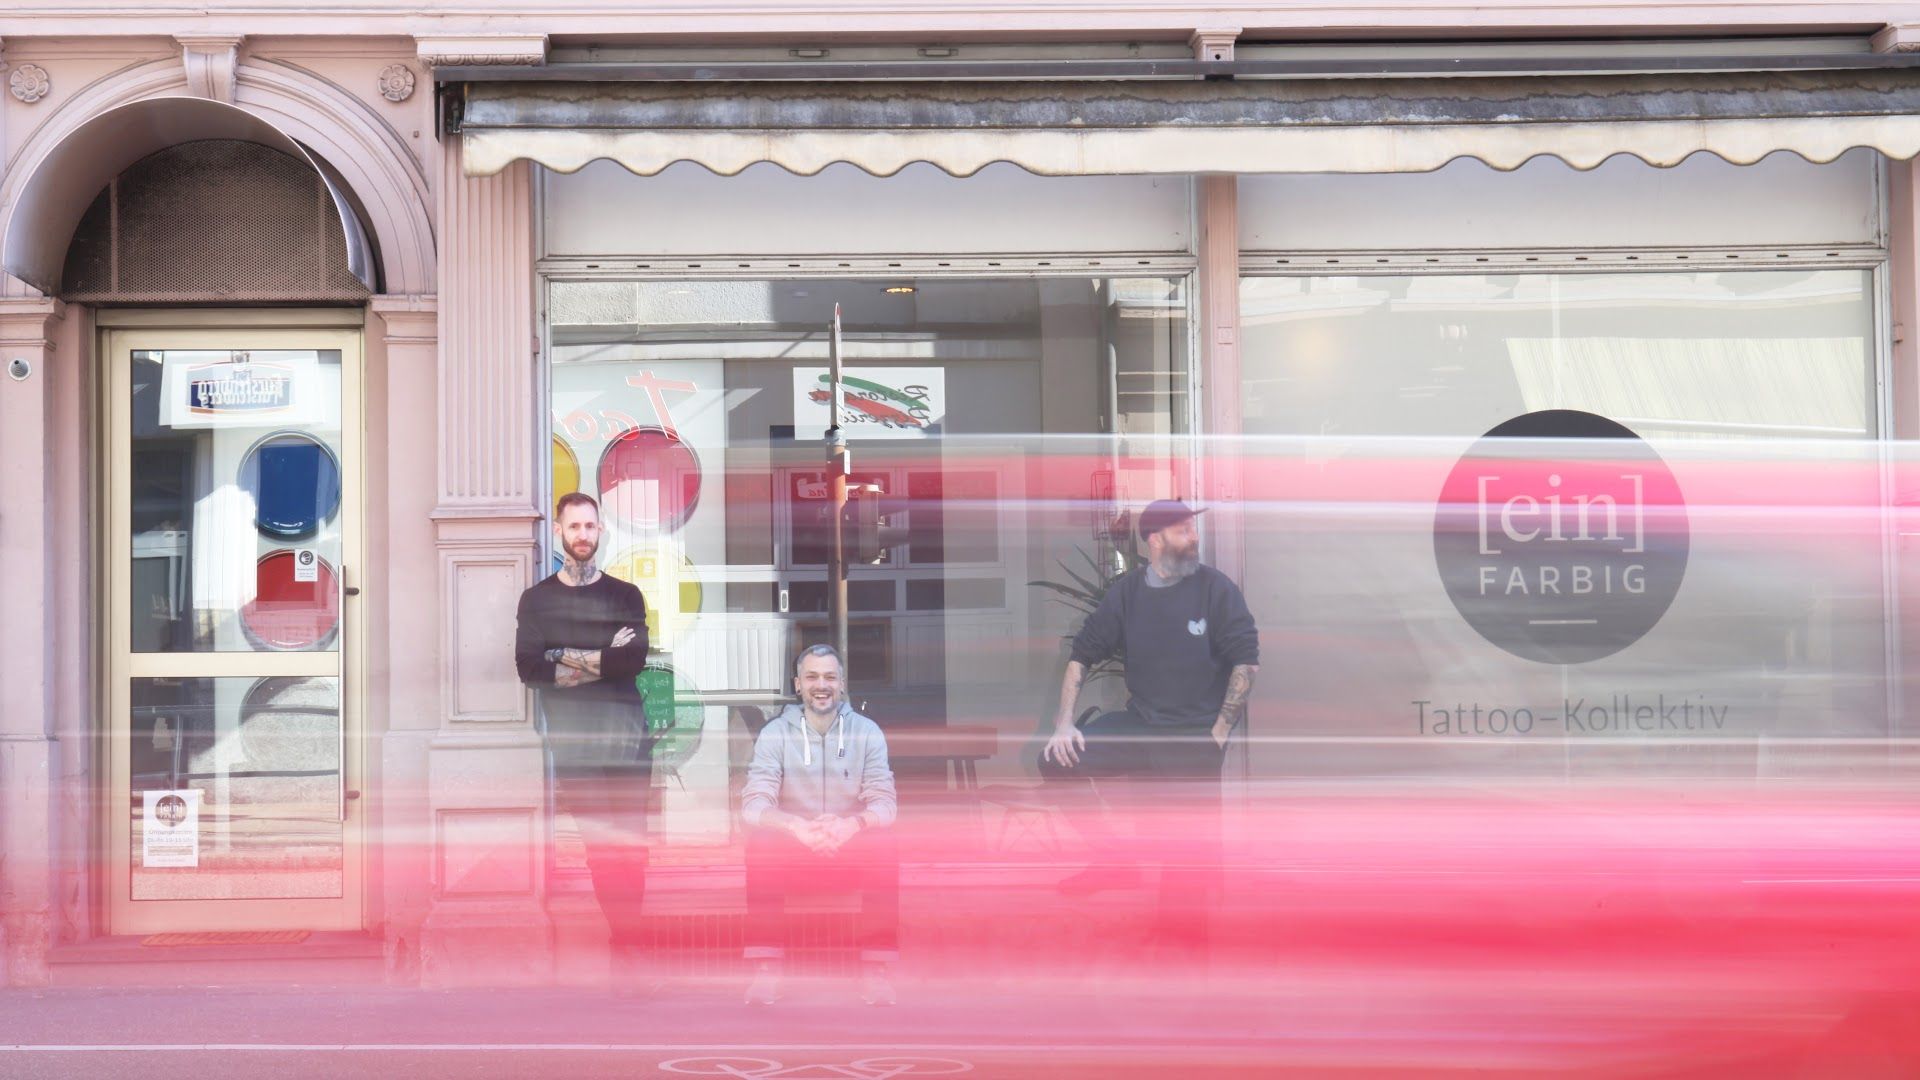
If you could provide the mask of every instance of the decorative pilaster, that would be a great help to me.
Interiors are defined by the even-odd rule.
[[[551,978],[551,927],[544,910],[544,759],[512,657],[517,597],[533,581],[538,473],[534,433],[538,412],[530,166],[520,163],[488,178],[465,177],[457,140],[444,146],[439,194],[439,300],[437,368],[437,504],[433,512],[438,629],[438,727],[427,750],[433,908],[420,932],[420,974],[427,985],[539,982]]]
[[[461,173],[459,144],[451,143],[443,153],[439,333],[439,504],[434,511],[446,608],[442,612],[442,714],[447,724],[526,724],[526,696],[510,664],[513,614],[519,592],[531,583],[537,518],[535,440],[538,345],[534,325],[531,167],[522,161],[492,177],[470,178]]]
[[[0,854],[0,937],[5,945],[0,964],[5,985],[36,986],[47,981],[46,955],[52,939],[54,860],[52,841],[55,654],[49,643],[57,637],[51,583],[55,577],[56,526],[66,524],[46,508],[54,505],[50,479],[56,472],[51,456],[57,445],[52,374],[56,326],[64,316],[64,305],[53,299],[0,301],[0,505],[10,509],[0,515],[0,592],[13,616],[0,621]],[[24,378],[8,370],[16,360],[24,362]]]

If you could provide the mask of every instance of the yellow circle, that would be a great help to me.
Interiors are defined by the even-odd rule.
[[[674,541],[662,538],[652,542],[643,542],[621,550],[602,565],[605,572],[637,586],[646,600],[649,638],[655,648],[671,649],[678,635],[685,632],[700,612],[703,601],[703,585],[691,561]]]
[[[552,493],[555,503],[562,496],[579,490],[581,474],[578,458],[568,444],[556,434],[552,439]]]

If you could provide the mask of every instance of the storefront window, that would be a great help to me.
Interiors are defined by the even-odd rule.
[[[1247,278],[1242,284],[1246,454],[1268,467],[1249,469],[1247,597],[1291,647],[1276,660],[1287,704],[1263,712],[1270,740],[1255,740],[1255,771],[1279,775],[1321,772],[1774,775],[1805,765],[1782,742],[1892,734],[1887,692],[1885,575],[1872,272],[1826,269],[1672,274],[1512,274]]]
[[[1182,481],[1190,414],[1188,285],[1184,278],[902,276],[888,279],[552,281],[549,287],[554,493],[584,489],[606,505],[601,565],[643,589],[656,663],[679,703],[671,722],[699,723],[707,735],[667,779],[659,822],[668,841],[697,844],[730,839],[727,732],[767,715],[789,688],[791,659],[803,645],[828,639],[826,420],[830,327],[836,303],[842,313],[847,435],[855,495],[905,513],[891,545],[849,571],[851,696],[886,728],[981,726],[999,735],[982,773],[1028,774],[1036,719],[1051,703],[1073,614],[1028,582],[1061,575],[1057,563],[1093,552],[1120,508],[1173,492]],[[903,775],[946,764],[905,761]]]

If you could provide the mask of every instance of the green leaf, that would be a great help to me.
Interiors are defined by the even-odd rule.
[[[1061,569],[1076,582],[1086,596],[1096,602],[1103,598],[1106,590],[1104,585],[1084,577],[1061,561]]]
[[[1145,562],[1144,557],[1126,549],[1119,549],[1124,569],[1115,572],[1102,564],[1095,554],[1084,548],[1075,548],[1076,552],[1092,573],[1090,578],[1062,559],[1055,561],[1073,584],[1044,580],[1034,580],[1027,583],[1029,587],[1049,590],[1053,594],[1046,599],[1071,607],[1082,616],[1081,624],[1096,611],[1106,594],[1120,574],[1136,569]],[[1088,672],[1087,681],[1123,674],[1123,666],[1110,658],[1093,665]],[[1076,637],[1080,626],[1063,636],[1063,640],[1071,641]]]

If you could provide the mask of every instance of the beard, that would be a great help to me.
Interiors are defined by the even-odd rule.
[[[1164,566],[1159,569],[1167,580],[1181,580],[1197,571],[1200,561],[1196,544],[1185,548],[1168,547],[1163,558]]]
[[[597,553],[599,544],[597,540],[592,541],[578,540],[564,545],[564,554],[570,561],[583,565],[591,564]]]

